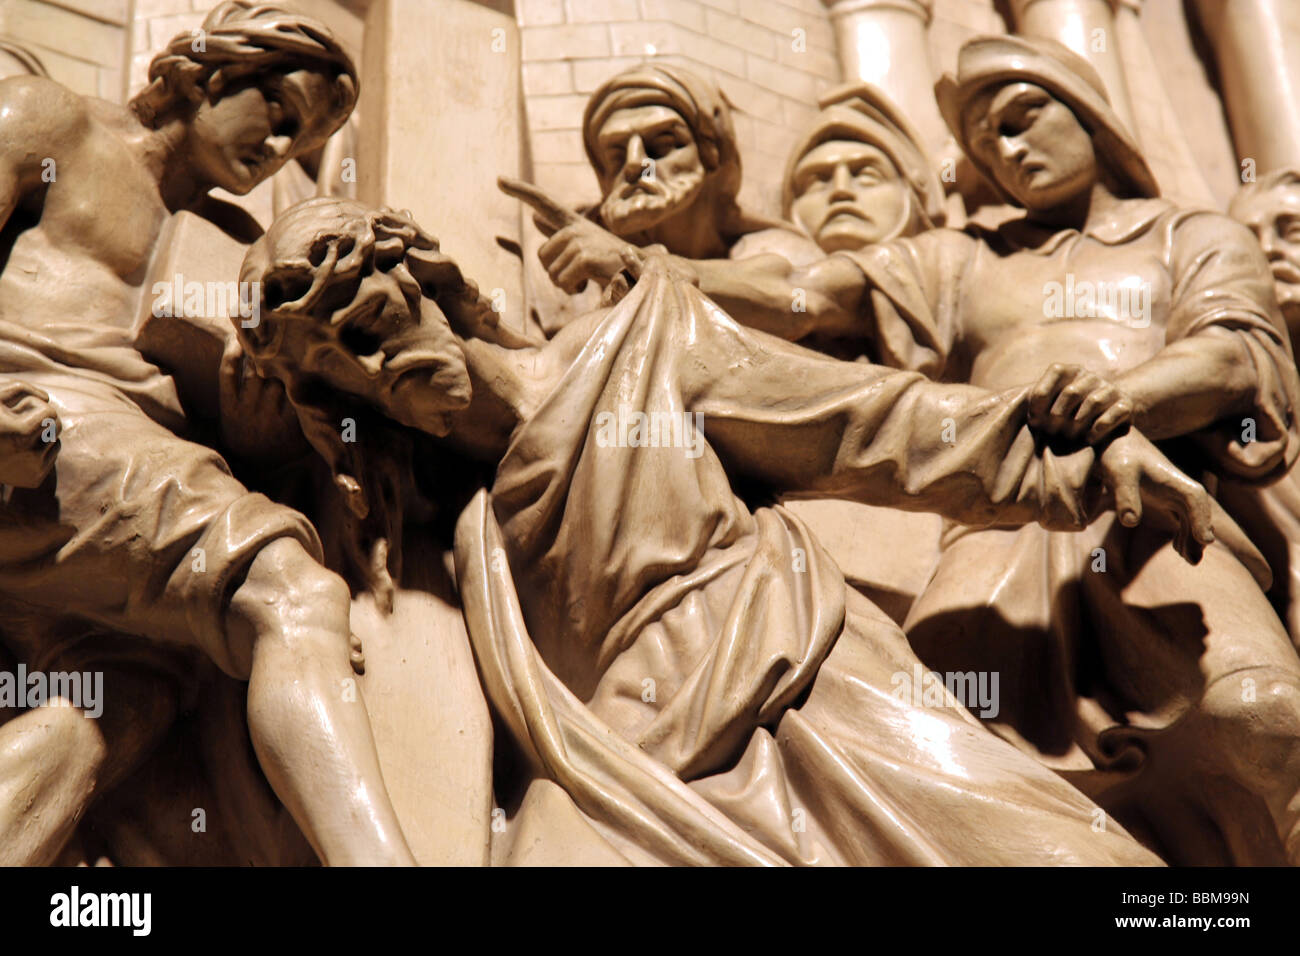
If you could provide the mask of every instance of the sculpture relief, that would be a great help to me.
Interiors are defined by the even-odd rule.
[[[473,162],[542,232],[536,264],[555,292],[529,298],[536,322],[511,328],[499,298],[520,276],[476,275],[440,241],[481,224],[376,206],[343,172],[358,136],[378,136],[393,116],[350,121],[364,75],[328,26],[286,5],[226,0],[151,60],[147,85],[124,106],[81,95],[40,74],[0,79],[0,864],[237,863],[572,865],[1243,865],[1300,863],[1300,519],[1300,384],[1290,332],[1300,320],[1300,179],[1286,168],[1245,186],[1226,214],[1161,198],[1118,55],[1073,51],[1050,3],[1011,3],[1013,33],[970,37],[942,78],[869,64],[822,93],[789,149],[772,218],[741,208],[742,144],[725,84],[655,55],[610,77],[585,100],[580,137],[600,198],[579,209],[467,148],[428,162]],[[917,2],[901,21],[838,4],[837,22],[915,53],[933,11]],[[103,697],[5,697],[3,674],[99,675]],[[237,296],[191,310],[182,273],[217,263]],[[240,199],[296,159],[320,176],[278,180],[265,223]],[[183,837],[196,802],[215,818],[202,851]],[[430,796],[430,775],[465,797],[457,808]],[[466,719],[459,732],[428,718],[431,702]],[[973,206],[980,195],[1002,201],[991,220]],[[156,826],[131,825],[131,806],[146,808]]]

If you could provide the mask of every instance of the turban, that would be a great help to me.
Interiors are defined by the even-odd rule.
[[[1068,106],[1093,138],[1099,161],[1104,162],[1136,196],[1158,197],[1158,185],[1138,146],[1112,108],[1101,78],[1087,61],[1056,41],[1007,35],[976,37],[966,42],[959,52],[957,76],[945,75],[935,86],[935,94],[945,121],[974,166],[994,186],[1001,190],[988,167],[971,151],[963,122],[974,99],[989,87],[1024,81],[1041,87]]]
[[[783,182],[782,209],[786,219],[790,217],[794,198],[794,174],[799,161],[817,146],[832,140],[844,140],[864,143],[880,149],[890,160],[902,180],[912,191],[925,228],[942,225],[945,217],[943,192],[920,135],[883,91],[872,85],[859,83],[832,90],[820,99],[821,112],[797,142],[788,161]]]
[[[174,100],[187,96],[197,82],[206,77],[209,93],[216,93],[230,80],[289,63],[331,71],[347,80],[337,85],[341,95],[334,108],[342,118],[348,116],[356,102],[358,80],[355,65],[325,25],[309,17],[266,3],[254,3],[249,0],[226,0],[209,13],[198,33],[179,33],[151,63],[148,86],[131,102],[141,119],[150,125]]]
[[[741,181],[741,163],[731,117],[731,107],[721,90],[685,69],[677,66],[645,63],[612,77],[591,96],[585,111],[583,125],[585,149],[593,168],[602,176],[601,159],[597,150],[597,134],[613,112],[622,109],[656,105],[668,107],[681,115],[691,130],[704,165],[715,181],[718,198],[734,203]]]

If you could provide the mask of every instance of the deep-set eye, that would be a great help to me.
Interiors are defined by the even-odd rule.
[[[670,133],[665,133],[657,136],[652,139],[649,145],[649,155],[653,158],[661,158],[679,147],[680,144],[674,134]]]
[[[798,174],[795,183],[796,192],[801,193],[824,187],[830,180],[830,170],[806,170]]]
[[[382,341],[379,336],[363,328],[348,326],[340,332],[339,341],[349,352],[357,356],[362,357],[373,355],[381,351]]]
[[[274,310],[288,303],[298,301],[310,291],[312,282],[309,275],[296,272],[281,272],[266,280],[264,293],[267,307]]]
[[[268,123],[272,136],[294,138],[298,133],[300,125],[296,117],[290,113],[280,101],[271,98],[268,102]]]
[[[355,298],[360,288],[362,280],[358,274],[348,278],[340,278],[330,282],[318,299],[314,310],[322,315],[328,316],[349,305]]]
[[[374,266],[380,272],[388,272],[395,268],[403,261],[405,254],[405,245],[399,240],[397,241],[382,241],[376,245],[374,255]]]

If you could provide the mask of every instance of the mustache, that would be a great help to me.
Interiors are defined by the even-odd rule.
[[[629,199],[641,192],[660,197],[666,197],[670,194],[668,188],[657,179],[638,177],[630,182],[626,182],[622,187],[613,192],[616,199]]]

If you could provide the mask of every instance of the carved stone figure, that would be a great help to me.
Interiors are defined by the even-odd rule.
[[[1037,383],[1031,422],[1069,441],[1096,440],[1131,422],[1152,438],[1196,437],[1195,451],[1214,470],[1258,480],[1277,474],[1295,460],[1295,370],[1261,257],[1245,231],[1218,214],[1184,212],[1161,200],[1141,155],[1108,106],[1101,82],[1086,63],[1051,42],[1004,37],[972,41],[963,48],[958,77],[937,87],[940,105],[973,164],[1028,215],[993,232],[938,230],[829,257],[799,269],[774,257],[690,263],[705,292],[739,320],[797,340],[814,331],[867,336],[877,361],[990,388]],[[1267,586],[1267,571],[1257,551],[1234,529],[1235,549],[1218,543],[1195,568],[1180,564],[1159,532],[1127,530],[1110,515],[1080,533],[1060,535],[1034,527],[977,531],[954,525],[946,532],[939,565],[927,590],[910,610],[906,630],[924,661],[942,672],[986,668],[1010,676],[1005,709],[994,722],[1004,734],[1062,771],[1091,773],[1133,760],[1135,735],[1203,736],[1207,720],[1220,744],[1216,771],[1266,801],[1288,853],[1295,854],[1300,671],[1294,650],[1251,572]],[[1115,803],[1157,843],[1184,844],[1179,821],[1196,811],[1136,813],[1148,786],[1170,793],[1140,775]],[[1151,665],[1189,625],[1174,610],[1182,600],[1201,607],[1203,642]],[[1257,704],[1242,705],[1240,682],[1248,676],[1265,688],[1270,717],[1257,725]],[[1252,737],[1251,726],[1263,726],[1293,742],[1281,748]],[[1227,831],[1214,855],[1229,857],[1247,842]],[[807,289],[807,312],[790,312],[791,289]],[[1218,822],[1230,832],[1235,814],[1223,811]]]
[[[1126,834],[1093,832],[1090,804],[1082,796],[957,711],[924,711],[891,690],[891,677],[916,665],[897,626],[850,589],[802,522],[782,507],[747,508],[732,490],[732,474],[805,491],[941,511],[972,522],[1000,515],[1072,528],[1099,503],[1087,479],[1093,463],[1124,508],[1172,509],[1192,541],[1208,541],[1208,498],[1134,432],[1100,454],[1038,455],[1026,425],[1028,389],[997,395],[858,363],[844,363],[738,328],[650,252],[623,302],[573,322],[543,348],[503,348],[479,337],[485,310],[432,240],[394,216],[340,200],[315,199],[292,209],[249,251],[242,277],[262,283],[266,307],[259,327],[238,329],[246,351],[265,374],[280,380],[340,476],[331,394],[363,403],[497,466],[494,479],[461,516],[456,533],[456,575],[486,695],[501,720],[514,773],[496,781],[498,800],[513,809],[508,830],[492,847],[496,862],[806,862],[1153,862]],[[414,336],[440,342],[441,365],[410,376],[385,360]],[[346,469],[373,477],[346,486],[373,503],[378,476],[403,481],[382,458]],[[942,758],[918,737],[894,731],[923,718],[943,737]],[[474,385],[466,408],[452,345],[444,322],[454,329]],[[974,444],[957,451],[940,438],[944,416],[954,416]],[[1015,821],[1016,839],[985,839],[996,820]],[[921,806],[937,807],[932,827],[917,815]],[[382,432],[367,445],[375,453],[389,445]]]
[[[782,208],[786,218],[798,224],[826,252],[853,249],[900,236],[908,236],[945,224],[944,194],[920,135],[881,90],[866,84],[853,84],[822,96],[820,114],[792,149],[783,182]]]
[[[1217,496],[1227,510],[1239,521],[1267,559],[1274,575],[1270,595],[1297,648],[1300,648],[1300,476],[1294,467],[1269,482],[1243,482],[1227,477],[1218,485]],[[1244,185],[1230,204],[1229,213],[1254,233],[1271,269],[1275,294],[1290,334],[1292,353],[1300,336],[1300,171],[1284,168],[1266,174],[1256,182]]]
[[[624,256],[629,247],[658,247],[687,258],[743,256],[775,245],[787,258],[801,263],[816,256],[816,248],[790,227],[744,213],[736,202],[741,180],[741,163],[728,103],[721,91],[688,70],[665,64],[644,64],[614,76],[590,96],[583,119],[585,149],[604,197],[586,217],[547,215],[547,203],[534,202],[537,224],[550,238],[537,252],[553,283],[568,293],[578,293],[589,280],[604,288],[624,271]],[[527,200],[536,193],[522,192],[505,182],[505,192]]]
[[[929,283],[926,265],[912,272],[919,286],[880,280],[892,303],[925,288],[927,322],[913,342],[925,353],[936,339],[951,344],[941,374],[987,385],[1025,380],[1041,372],[1032,420],[1050,434],[1091,441],[1128,419],[1152,439],[1195,438],[1195,450],[1181,453],[1213,471],[1257,480],[1285,470],[1295,459],[1297,379],[1263,264],[1240,229],[1217,214],[1184,212],[1154,199],[1155,183],[1088,65],[1053,43],[1006,38],[973,40],[962,48],[957,77],[943,79],[935,90],[946,119],[973,163],[1028,215],[991,236],[953,244],[941,235],[922,255],[951,255],[958,285],[991,283],[1006,291],[993,309],[945,304],[948,293]],[[1225,780],[1260,799],[1274,820],[1281,854],[1300,861],[1300,671],[1294,649],[1249,572],[1250,558],[1217,544],[1194,569],[1169,561],[1167,547],[1108,518],[1065,540],[1018,531],[949,532],[934,580],[909,614],[908,635],[922,657],[943,668],[960,659],[1003,663],[1023,681],[1005,722],[1012,735],[1062,769],[1126,770],[1104,800],[1175,859],[1230,859],[1262,852],[1243,837],[1241,798]],[[1171,653],[1170,637],[1187,634],[1188,622],[1173,609],[1184,600],[1199,605],[1198,642]],[[1196,846],[1185,820],[1213,817],[1220,833]],[[1188,782],[1188,747],[1214,782],[1209,792]],[[884,249],[862,263],[873,283],[897,252]],[[1055,402],[1046,395],[1072,377]],[[1135,751],[1148,754],[1132,774]],[[906,304],[894,314],[920,316]],[[1035,607],[1034,593],[1052,596]],[[1084,616],[1062,613],[1073,604]]]
[[[177,436],[185,425],[174,382],[136,350],[131,335],[142,289],[138,285],[168,214],[202,205],[213,186],[244,194],[299,152],[319,146],[345,119],[356,99],[356,71],[327,29],[314,21],[269,5],[232,0],[217,7],[204,22],[203,44],[182,33],[151,65],[149,86],[125,109],[82,98],[48,79],[14,78],[0,83],[0,204],[11,240],[0,283],[0,368],[46,392],[61,422],[55,467],[43,485],[11,494],[0,531],[0,592],[12,606],[6,639],[33,669],[92,660],[106,630],[155,647],[139,652],[160,670],[185,670],[188,649],[199,649],[229,675],[248,681],[248,726],[265,774],[323,860],[344,863],[400,863],[411,859],[386,798],[363,707],[341,701],[338,686],[349,677],[348,591],[341,580],[321,567],[318,535],[306,518],[242,487],[214,451]],[[88,732],[101,738],[86,771],[63,777],[71,791],[49,796],[46,812],[13,818],[6,807],[0,850],[6,860],[48,861],[89,801],[121,779],[151,749],[176,709],[135,668],[106,665],[117,693],[136,705],[114,708]],[[10,781],[40,773],[46,734],[36,733],[5,751]],[[26,718],[44,721],[51,712],[25,714],[3,728],[19,738]]]
[[[1229,214],[1251,230],[1255,235],[1271,269],[1276,296],[1291,336],[1293,350],[1300,337],[1300,169],[1282,168],[1264,175],[1257,181],[1242,186],[1229,208]]]
[[[601,27],[599,5],[560,4],[461,0],[217,0],[211,13],[159,13],[157,4],[76,0],[49,23],[95,21],[88,38],[122,29],[123,51],[90,62],[26,15],[5,21],[23,44],[0,38],[0,864],[156,864],[1300,864],[1300,429],[1300,166],[1287,81],[1300,41],[1283,0],[1200,0],[1177,8],[1128,0],[851,0],[775,11],[708,9],[704,33],[690,26],[696,0],[679,0],[672,21]],[[48,694],[13,696],[16,673],[48,677]],[[365,122],[357,121],[358,71],[344,50],[365,51]],[[54,675],[103,678],[93,704]],[[137,45],[164,25],[177,36],[155,57]],[[194,310],[188,282],[223,288]]]

